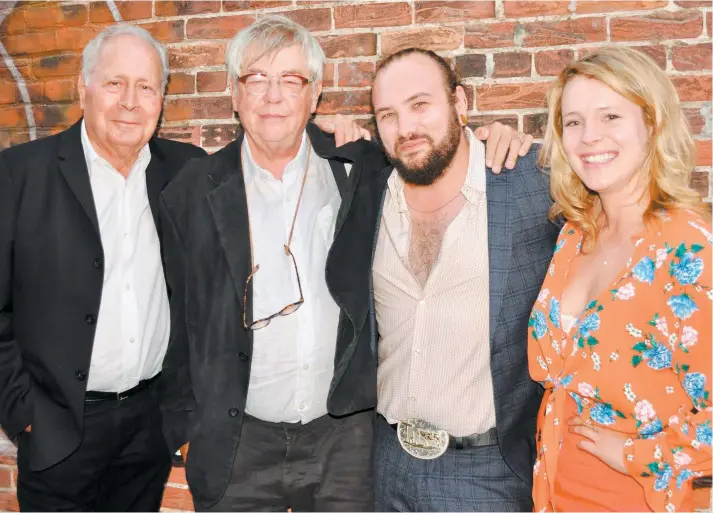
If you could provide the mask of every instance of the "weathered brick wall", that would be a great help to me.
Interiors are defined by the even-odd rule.
[[[343,113],[369,123],[368,85],[379,57],[406,46],[428,47],[450,57],[467,85],[471,106],[471,121],[477,125],[495,119],[541,137],[545,116],[544,96],[548,83],[566,62],[605,44],[632,45],[650,54],[672,76],[698,141],[698,168],[693,180],[697,188],[710,199],[711,143],[711,24],[711,0],[527,1],[487,0],[444,1],[318,0],[253,0],[157,1],[0,2],[0,55],[0,146],[4,147],[61,130],[79,118],[76,84],[82,47],[98,30],[118,19],[142,25],[168,46],[172,71],[161,130],[164,136],[191,142],[213,151],[230,141],[236,132],[227,89],[224,56],[227,39],[262,13],[277,12],[287,15],[316,33],[328,56],[324,93],[317,113],[323,116]],[[13,497],[12,446],[0,439],[0,510],[17,508]],[[190,507],[181,470],[175,472],[164,505],[171,510]]]

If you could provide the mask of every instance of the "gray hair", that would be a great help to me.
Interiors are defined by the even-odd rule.
[[[103,30],[88,43],[83,50],[82,65],[81,73],[85,84],[89,83],[92,74],[97,64],[104,43],[115,37],[127,35],[131,35],[141,39],[151,45],[158,55],[161,67],[162,87],[162,92],[164,92],[167,84],[169,73],[169,67],[167,50],[163,45],[153,38],[149,32],[138,26],[120,23],[110,26]]]
[[[326,58],[323,50],[316,39],[310,31],[282,15],[267,15],[260,18],[252,24],[238,32],[231,41],[226,52],[226,62],[229,80],[233,81],[240,76],[244,58],[250,46],[256,45],[261,51],[255,61],[265,55],[271,55],[285,48],[295,45],[300,45],[303,49],[311,76],[315,82],[321,81]]]

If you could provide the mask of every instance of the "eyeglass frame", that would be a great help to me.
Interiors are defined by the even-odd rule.
[[[314,76],[308,78],[297,73],[286,73],[278,75],[271,75],[261,72],[254,72],[252,73],[248,73],[237,77],[237,81],[245,87],[247,93],[253,96],[258,96],[256,97],[264,96],[269,91],[270,83],[274,79],[279,86],[284,95],[283,85],[280,80],[285,77],[290,77],[299,78],[303,83],[299,92],[291,93],[289,95],[296,96],[301,93],[308,84],[314,82]],[[254,93],[249,91],[247,82],[248,78],[258,75],[265,77],[266,88],[264,92],[260,93]]]

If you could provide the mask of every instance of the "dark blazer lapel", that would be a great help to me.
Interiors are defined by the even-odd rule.
[[[209,179],[215,183],[216,187],[206,195],[225,255],[239,302],[240,313],[242,314],[245,283],[251,271],[251,254],[248,209],[245,186],[240,158],[240,150],[243,138],[242,133],[237,140],[227,146],[220,153],[221,160],[215,162],[208,175]],[[247,317],[250,322],[253,313],[249,311]]]
[[[159,209],[159,197],[161,192],[169,181],[171,176],[170,170],[166,169],[165,156],[156,143],[156,141],[152,138],[149,143],[151,158],[146,170],[146,177],[147,193],[150,207],[155,223],[159,238],[161,238],[161,231]]]
[[[490,340],[492,344],[502,303],[502,299],[507,280],[512,242],[512,225],[511,188],[508,170],[496,176],[490,168],[486,168],[486,185],[488,228],[489,268],[489,306]]]
[[[90,220],[98,236],[99,230],[97,214],[90,183],[88,170],[81,140],[81,119],[62,134],[58,155],[60,169],[66,181]]]

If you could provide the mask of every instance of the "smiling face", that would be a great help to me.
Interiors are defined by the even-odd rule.
[[[136,153],[149,141],[156,129],[161,110],[163,97],[160,59],[155,50],[150,44],[134,35],[120,35],[104,41],[88,84],[80,76],[78,84],[80,104],[84,111],[84,120],[88,136],[98,152],[104,155]]]
[[[463,88],[457,87],[454,96],[447,90],[443,71],[433,59],[421,54],[416,53],[404,56],[390,63],[377,74],[372,91],[372,101],[379,133],[386,152],[398,172],[407,183],[419,185],[429,185],[439,178],[450,164],[460,144],[466,144],[457,115],[467,113],[467,102]]]
[[[234,110],[238,113],[240,121],[249,137],[261,145],[290,147],[295,145],[301,138],[310,116],[316,109],[322,86],[321,82],[308,84],[295,94],[281,87],[275,78],[285,75],[299,75],[306,78],[311,78],[305,53],[300,45],[293,45],[269,55],[265,55],[248,65],[242,67],[241,74],[262,73],[272,77],[264,94],[256,95],[248,93],[245,85],[236,80],[232,85],[232,98]],[[244,63],[252,61],[249,51]]]
[[[562,100],[563,149],[571,167],[587,188],[602,195],[624,191],[641,190],[644,175],[641,166],[645,156],[649,135],[641,108],[625,98],[600,81],[582,76],[577,76],[567,83],[563,91]]]

